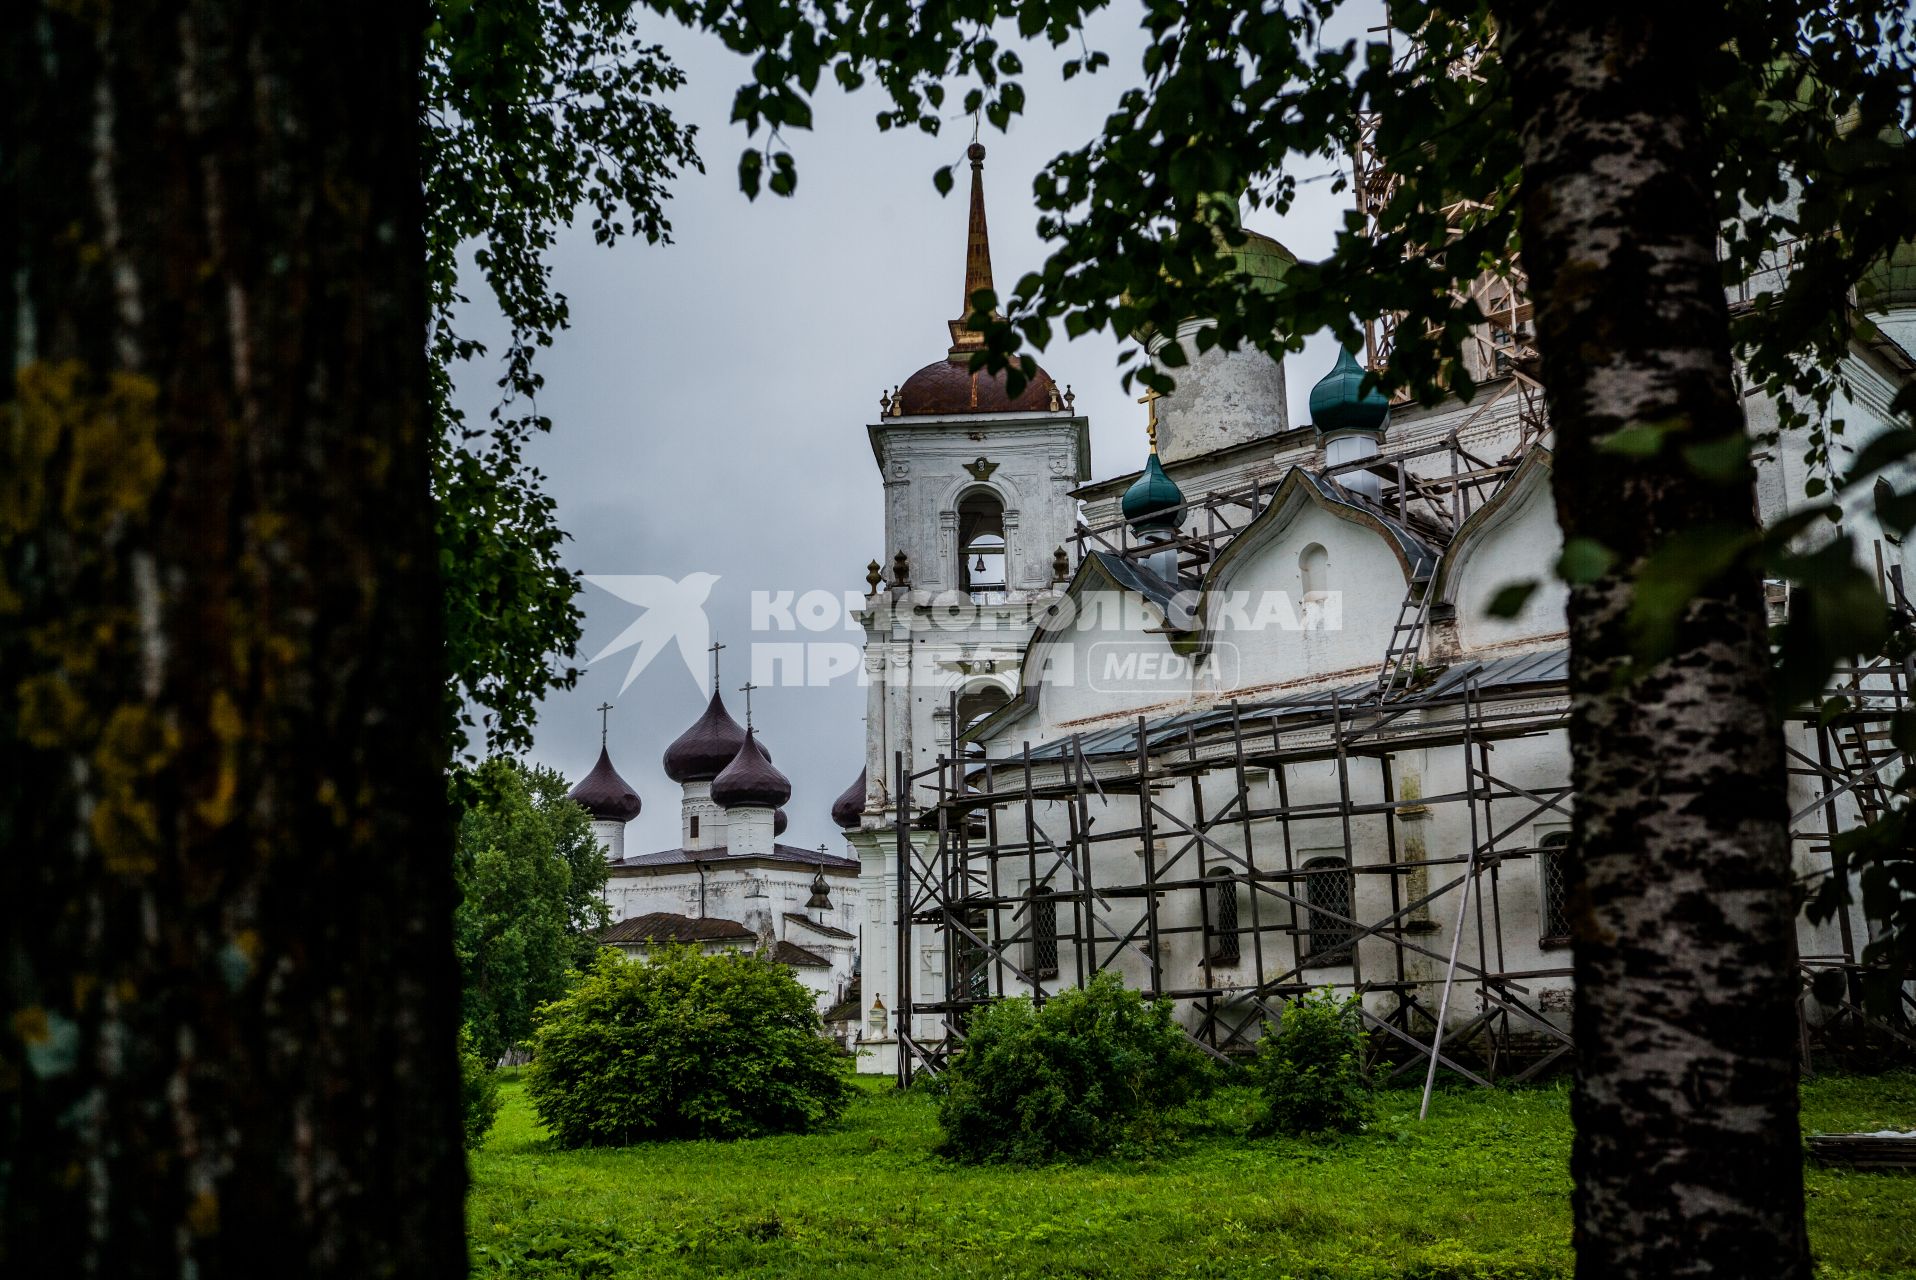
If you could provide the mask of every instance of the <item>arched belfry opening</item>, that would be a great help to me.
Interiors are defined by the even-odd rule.
[[[961,497],[957,511],[959,562],[958,578],[961,588],[976,598],[1002,594],[1007,589],[1008,555],[1003,501],[991,489],[972,489]]]
[[[1002,685],[994,681],[976,681],[964,688],[959,697],[956,711],[958,731],[962,734],[1005,705],[1010,699],[1009,691]]]

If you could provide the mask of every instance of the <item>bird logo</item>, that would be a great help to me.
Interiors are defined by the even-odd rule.
[[[677,581],[661,575],[586,575],[586,581],[627,602],[641,607],[644,612],[590,659],[589,665],[637,645],[620,691],[624,691],[668,644],[675,643],[688,675],[699,689],[704,690],[702,667],[710,641],[710,624],[703,608],[720,575],[696,571]]]

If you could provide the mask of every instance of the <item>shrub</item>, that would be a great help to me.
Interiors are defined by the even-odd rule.
[[[1214,1081],[1213,1067],[1173,1023],[1169,1002],[1146,1002],[1107,971],[1085,989],[1065,992],[1037,1007],[1024,998],[1002,1000],[973,1014],[964,1047],[937,1082],[938,1120],[945,1134],[941,1152],[957,1161],[1037,1163],[1057,1159],[1086,1159],[1128,1148],[1146,1148],[1171,1135],[1169,1111],[1208,1090]]]
[[[494,1124],[501,1105],[498,1082],[488,1063],[484,1062],[473,1048],[469,1034],[463,1027],[460,1034],[461,1079],[464,1120],[464,1145],[467,1150],[477,1150]]]
[[[746,953],[704,956],[691,948],[660,948],[647,959],[632,961],[606,950],[568,994],[540,1008],[526,1090],[544,1126],[563,1147],[579,1147],[684,1138],[728,1139],[812,1129],[841,1115],[852,1095],[846,1062],[823,1037],[812,996],[785,967]]]
[[[1329,1131],[1360,1130],[1372,1114],[1372,1095],[1363,1062],[1366,1039],[1355,997],[1342,1000],[1326,989],[1288,1005],[1276,1026],[1267,1022],[1253,1070],[1268,1111],[1266,1126],[1277,1132],[1293,1135]]]

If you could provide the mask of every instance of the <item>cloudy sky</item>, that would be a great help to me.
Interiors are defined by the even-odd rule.
[[[556,499],[570,566],[590,575],[718,575],[704,610],[727,647],[723,683],[735,716],[750,667],[752,593],[863,590],[866,562],[884,559],[881,488],[864,426],[877,416],[879,394],[944,353],[961,294],[967,186],[941,199],[930,180],[936,167],[961,163],[971,122],[953,118],[939,137],[876,131],[877,95],[820,90],[814,131],[786,139],[800,166],[797,195],[749,202],[736,189],[735,160],[746,135],[727,122],[733,89],[749,76],[746,63],[713,42],[661,24],[657,36],[689,75],[671,108],[697,126],[708,171],[678,181],[670,207],[676,244],[596,247],[585,229],[566,236],[555,257],[556,285],[572,300],[573,326],[540,361],[548,384],[540,406],[556,424],[530,453]],[[697,716],[707,695],[672,649],[658,656],[623,691],[632,649],[587,666],[575,689],[545,700],[532,757],[577,779],[596,757],[600,702],[614,703],[609,740],[614,762],[645,803],[627,834],[628,853],[678,846],[678,789],[660,769],[662,749]],[[996,278],[1005,286],[1042,261],[1030,184],[1046,160],[1093,137],[1120,92],[1134,83],[1144,41],[1133,6],[1121,4],[1094,24],[1087,42],[1111,54],[1113,67],[1063,85],[1050,51],[1026,50],[1028,109],[1006,136],[985,128],[987,201]],[[827,809],[862,766],[864,694],[849,676],[826,688],[768,687],[753,695],[756,723],[794,787],[788,843],[841,845]],[[1144,455],[1143,413],[1118,383],[1119,341],[1106,333],[1054,344],[1040,359],[1090,418],[1094,476],[1135,470]],[[1249,221],[1306,258],[1325,253],[1349,200],[1323,180],[1307,184],[1289,216]],[[582,659],[591,658],[641,616],[640,607],[588,584]],[[1322,333],[1286,363],[1293,420],[1335,350]],[[475,416],[490,403],[492,370],[468,370],[460,393]],[[497,320],[475,312],[466,327],[499,348]],[[848,631],[808,639],[857,639]]]

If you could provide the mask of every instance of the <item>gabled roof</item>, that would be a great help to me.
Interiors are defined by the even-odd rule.
[[[1175,650],[1204,652],[1210,646],[1207,601],[1222,588],[1236,560],[1259,547],[1307,503],[1370,530],[1383,537],[1401,563],[1408,581],[1427,581],[1438,565],[1438,553],[1409,527],[1374,504],[1321,475],[1293,466],[1277,487],[1265,508],[1223,548],[1194,588],[1165,581],[1135,559],[1095,549],[1085,555],[1062,594],[1074,601],[1099,582],[1139,596],[1156,607],[1174,633],[1166,639]],[[1021,658],[1021,687],[1017,696],[963,734],[967,741],[985,740],[1032,709],[1037,703],[1043,675],[1033,660],[1042,646],[1064,629],[1049,629],[1041,623],[1027,642]],[[1194,625],[1179,630],[1188,617]]]
[[[682,942],[753,941],[758,937],[754,932],[735,921],[706,917],[693,918],[669,912],[653,912],[618,922],[599,932],[598,939],[602,944],[648,944]]]
[[[1466,518],[1453,535],[1432,578],[1430,589],[1437,600],[1451,602],[1456,572],[1477,542],[1499,523],[1504,513],[1521,506],[1524,500],[1540,484],[1548,488],[1554,460],[1551,450],[1541,445],[1534,445],[1524,455],[1519,464],[1490,497]]]
[[[1301,467],[1292,467],[1278,486],[1266,507],[1225,546],[1207,569],[1202,586],[1206,593],[1220,587],[1235,561],[1261,545],[1307,502],[1332,515],[1375,531],[1387,541],[1403,567],[1407,581],[1426,581],[1437,565],[1438,553],[1409,527],[1373,503],[1325,477]]]
[[[823,936],[843,940],[855,940],[856,934],[840,928],[815,921],[801,914],[788,912],[782,916],[786,921],[803,926]]]
[[[779,940],[773,944],[767,953],[768,958],[775,962],[796,967],[820,967],[829,968],[831,963],[828,959],[795,943],[784,940]]]

